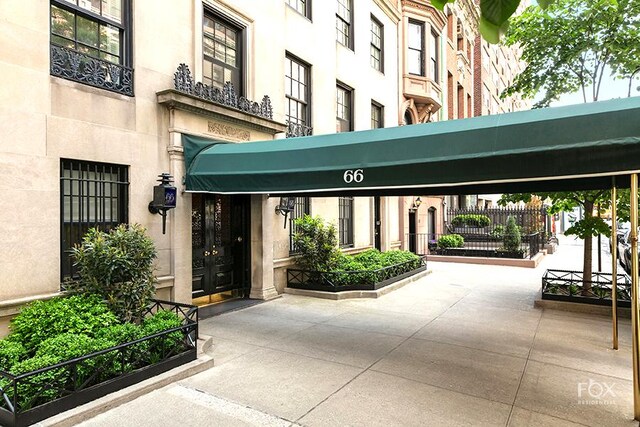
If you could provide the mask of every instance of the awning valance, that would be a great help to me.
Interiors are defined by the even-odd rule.
[[[640,97],[593,103],[391,128],[246,143],[223,143],[204,138],[183,135],[187,168],[186,191],[238,194],[243,193],[344,195],[425,194],[461,194],[610,188],[612,176],[621,176],[616,183],[627,186],[624,176],[640,170]]]

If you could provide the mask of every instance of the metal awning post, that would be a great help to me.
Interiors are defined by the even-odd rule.
[[[618,350],[618,346],[617,297],[617,208],[616,204],[617,198],[617,192],[615,184],[615,178],[612,179],[611,200],[611,235],[610,239],[611,245],[612,267],[611,289],[612,311],[612,345],[614,350]]]
[[[631,228],[630,232],[631,252],[631,275],[632,297],[631,305],[632,311],[632,335],[633,383],[634,405],[634,418],[640,421],[640,371],[639,367],[640,359],[640,353],[639,340],[640,338],[638,292],[638,238],[637,234],[638,226],[638,175],[635,173],[630,175],[630,216]]]

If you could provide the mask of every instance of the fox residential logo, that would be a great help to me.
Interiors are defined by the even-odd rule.
[[[617,396],[614,390],[615,383],[608,383],[589,379],[588,382],[581,382],[577,384],[578,392],[578,404],[589,405],[603,405],[614,404],[614,400]]]

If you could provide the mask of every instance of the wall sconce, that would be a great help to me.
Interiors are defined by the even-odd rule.
[[[287,215],[294,211],[295,203],[295,197],[281,197],[279,204],[275,208],[276,214],[280,214],[284,216],[284,227],[286,230],[287,219]]]
[[[412,212],[416,212],[420,206],[422,202],[420,197],[418,197],[414,199],[414,200],[411,207],[408,209]]]
[[[157,176],[160,178],[158,179],[159,185],[154,186],[153,199],[148,206],[149,211],[153,214],[159,214],[163,217],[162,226],[162,233],[166,234],[166,219],[168,210],[172,209],[176,207],[177,191],[176,187],[172,186],[173,178],[169,173],[163,173]]]

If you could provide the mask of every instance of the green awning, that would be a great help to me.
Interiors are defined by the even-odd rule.
[[[187,170],[186,191],[234,194],[290,194],[307,193],[318,195],[462,194],[610,188],[612,176],[621,176],[617,181],[620,186],[629,185],[625,175],[640,171],[640,97],[593,103],[382,129],[245,143],[225,143],[183,134]]]

